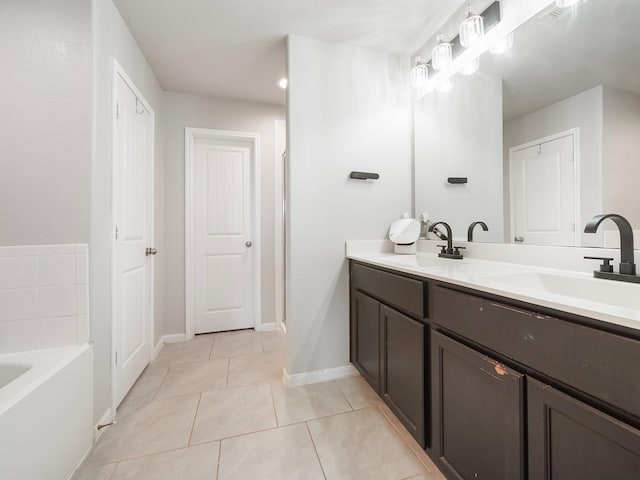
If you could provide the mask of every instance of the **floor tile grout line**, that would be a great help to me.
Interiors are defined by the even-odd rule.
[[[104,463],[97,463],[90,466],[97,467],[116,464],[117,466],[121,463],[135,460],[139,460],[148,457],[154,456],[186,449],[191,448],[195,446],[201,446],[206,444],[219,442],[219,440],[214,440],[200,443],[193,446],[189,445],[169,449],[137,456]]]
[[[191,445],[192,435],[193,437],[193,432],[199,411],[200,406],[202,399],[202,393],[200,393],[198,398],[198,402],[196,408],[192,424],[190,431],[188,440],[187,445],[187,447]]]
[[[336,380],[335,383],[343,397],[346,401],[347,403],[350,407],[352,411],[356,411],[356,410],[353,405],[349,400],[347,396],[344,392],[338,380]]]
[[[282,427],[273,427],[262,429],[257,430],[252,432],[247,432],[213,440],[208,440],[204,442],[200,443],[196,443],[188,446],[191,447],[198,446],[203,444],[210,443],[218,441],[220,442],[224,441],[238,438],[259,433],[261,433],[276,430],[283,428],[289,427],[291,425],[286,425]]]
[[[278,418],[277,411],[275,404],[275,400],[273,392],[273,387],[270,381],[269,384],[269,391],[270,389],[272,407],[276,424],[276,428],[280,427]]]
[[[298,425],[304,423],[311,422],[324,419],[347,414],[358,412],[369,409],[375,407],[368,406],[358,410],[353,410],[335,413],[331,414],[308,419],[302,420],[278,426],[280,427],[286,427],[294,425]]]
[[[309,423],[305,422],[306,429],[310,439],[312,443],[313,448],[324,478],[326,480],[327,480],[327,476],[326,474],[321,460],[314,440],[308,424]]]
[[[385,419],[391,426],[395,432],[397,436],[399,436],[402,441],[411,452],[415,456],[421,465],[422,465],[426,468],[428,472],[431,472],[431,469],[423,460],[414,450],[407,439],[405,437],[399,430],[394,423],[390,420],[388,416],[382,408],[378,407],[379,412],[383,415]],[[409,432],[406,433],[410,435]]]
[[[219,479],[220,471],[221,458],[222,450],[222,440],[219,440],[218,457],[218,459],[216,469],[216,480],[218,480]]]

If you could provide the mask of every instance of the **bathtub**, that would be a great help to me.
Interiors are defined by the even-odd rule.
[[[89,345],[77,346],[0,355],[0,480],[68,480],[93,444],[93,352]]]

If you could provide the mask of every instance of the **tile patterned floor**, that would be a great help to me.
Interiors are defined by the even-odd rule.
[[[83,466],[72,480],[374,480],[445,480],[443,476],[391,412],[360,376],[295,388],[285,388],[281,380],[286,355],[284,338],[277,332],[243,331],[199,336],[189,342],[165,345],[157,360],[144,371],[118,410],[117,423],[105,432]]]

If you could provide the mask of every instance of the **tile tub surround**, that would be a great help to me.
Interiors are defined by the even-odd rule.
[[[108,429],[73,480],[174,480],[180,478],[192,480],[329,479],[369,480],[373,478],[442,480],[443,476],[404,428],[361,377],[353,377],[305,386],[286,388],[280,378],[286,353],[282,335],[278,332],[242,332],[198,336],[189,342],[167,345],[156,361],[146,369],[118,410],[116,424]],[[180,374],[192,380],[187,382],[179,381]]]
[[[24,246],[0,247],[0,354],[76,345],[87,343],[89,335],[88,314],[88,244],[67,244],[63,245]]]

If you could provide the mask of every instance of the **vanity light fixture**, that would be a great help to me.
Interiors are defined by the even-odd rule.
[[[514,36],[513,31],[491,46],[489,50],[491,54],[495,55],[499,55],[504,53],[511,49],[514,43]]]
[[[438,92],[443,93],[449,92],[452,88],[453,85],[451,77],[446,77],[439,82],[436,88]]]
[[[286,90],[288,86],[288,79],[283,77],[278,82],[278,86],[282,89]]]
[[[436,70],[443,70],[447,68],[451,65],[452,61],[452,43],[444,42],[442,34],[439,34],[437,37],[438,44],[434,48],[432,52],[432,67]]]
[[[473,75],[474,73],[478,71],[479,67],[479,58],[477,57],[465,64],[459,71],[460,74],[467,76]]]
[[[411,86],[414,88],[420,88],[424,87],[428,79],[428,69],[427,64],[422,62],[421,56],[415,56],[415,64],[411,71],[410,76]]]
[[[472,12],[471,5],[468,5],[466,11],[467,17],[461,24],[459,28],[460,43],[463,47],[468,48],[472,47],[480,43],[485,33],[484,26],[483,17]]]
[[[556,6],[560,8],[569,8],[574,6],[581,2],[583,0],[556,0]]]

